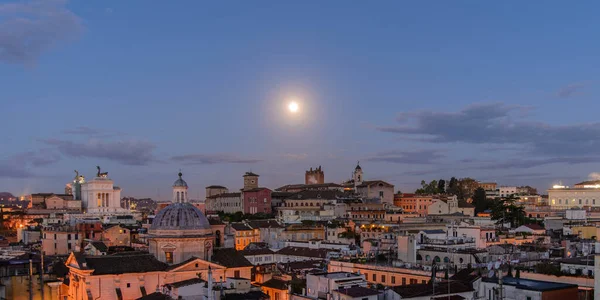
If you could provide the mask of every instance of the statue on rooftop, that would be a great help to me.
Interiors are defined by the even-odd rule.
[[[108,174],[108,172],[101,172],[101,170],[100,166],[97,166],[97,171],[98,169],[97,176],[97,177],[101,177],[106,178]]]

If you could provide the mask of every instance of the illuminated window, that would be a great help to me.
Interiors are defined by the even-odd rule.
[[[165,252],[165,256],[166,260],[167,263],[171,263],[172,265],[173,261],[173,252]]]

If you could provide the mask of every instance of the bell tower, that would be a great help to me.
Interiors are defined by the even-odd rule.
[[[361,167],[360,166],[359,162],[357,162],[357,166],[356,166],[353,174],[353,178],[355,186],[355,187],[361,184],[362,184],[363,180],[364,180],[363,176],[363,172]]]

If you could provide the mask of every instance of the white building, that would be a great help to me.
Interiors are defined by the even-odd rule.
[[[573,284],[542,281],[511,277],[502,277],[502,286],[500,286],[497,278],[485,278],[479,285],[479,299],[528,299],[532,300],[553,299],[578,299],[578,286]]]
[[[206,211],[212,213],[220,211],[231,214],[235,213],[239,211],[244,211],[243,206],[242,194],[239,192],[232,193],[222,193],[206,197]]]
[[[517,195],[517,187],[513,186],[502,186],[498,188],[498,193],[500,197],[508,197],[512,195]]]
[[[306,296],[313,299],[329,299],[332,297],[335,290],[353,287],[356,286],[366,287],[367,285],[364,275],[346,272],[324,272],[322,273],[307,274],[306,281],[307,292]]]
[[[110,179],[107,172],[103,173],[100,172],[100,167],[98,167],[98,172],[95,178],[82,184],[81,189],[82,204],[84,213],[91,214],[97,214],[101,215],[110,214],[124,214],[129,212],[128,210],[121,208],[120,204],[121,194],[121,189],[114,185],[114,181]]]
[[[600,181],[587,181],[576,184],[574,187],[559,185],[554,185],[551,189],[547,189],[549,202],[550,206],[554,209],[565,209],[589,207],[600,207]]]

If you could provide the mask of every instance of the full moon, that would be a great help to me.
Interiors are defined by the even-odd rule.
[[[290,102],[288,106],[288,108],[290,112],[295,113],[297,112],[299,108],[298,103],[294,102]]]

